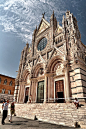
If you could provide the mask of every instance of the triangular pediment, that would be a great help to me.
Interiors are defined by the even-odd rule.
[[[41,63],[45,63],[45,61],[42,56],[40,56],[35,60],[34,64],[35,62],[35,65]]]
[[[48,23],[43,17],[38,28],[38,30],[37,35],[38,35],[45,30],[50,27],[50,23]]]
[[[55,34],[58,34],[62,32],[62,28],[59,24],[58,27],[55,31]]]
[[[48,54],[50,60],[52,57],[60,55],[60,56],[64,56],[64,52],[63,54],[62,51],[58,49],[53,48],[53,50],[49,53]]]
[[[37,65],[39,63],[43,63],[43,60],[39,57],[37,61]]]

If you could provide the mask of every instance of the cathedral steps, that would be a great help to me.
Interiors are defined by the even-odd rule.
[[[75,123],[78,122],[78,124],[82,127],[80,128],[85,129],[86,127],[86,104],[83,104],[85,105],[78,108],[80,109],[76,109],[75,105],[72,103],[46,103],[40,104],[37,103],[33,104],[15,104],[15,108],[17,117],[22,117],[26,118],[31,119],[37,118],[38,120],[47,122],[57,124],[71,127],[75,126]],[[1,109],[1,104],[0,107]]]
[[[72,127],[74,126],[75,122],[78,122],[82,128],[83,125],[83,128],[86,124],[85,125],[86,121],[86,105],[82,107],[81,107],[78,109],[76,109],[75,105],[72,103],[65,103],[61,104],[60,102],[60,104],[56,103],[49,103],[39,104],[35,103],[37,104],[16,104],[16,112],[17,116],[26,118],[30,119],[34,119],[35,117],[35,115],[38,120],[48,122],[57,124],[64,125]]]

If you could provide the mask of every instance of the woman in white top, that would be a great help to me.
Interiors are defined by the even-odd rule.
[[[2,125],[6,124],[5,123],[4,120],[6,119],[8,112],[8,108],[9,100],[6,101],[8,102],[4,102],[2,106],[3,112],[2,121]]]

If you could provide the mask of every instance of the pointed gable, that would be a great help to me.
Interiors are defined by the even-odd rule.
[[[50,27],[50,23],[48,23],[43,17],[38,28],[38,30],[37,35],[38,35],[45,30]]]
[[[56,30],[55,29],[55,34],[58,34],[62,32],[62,28],[59,24],[58,22],[58,26]]]

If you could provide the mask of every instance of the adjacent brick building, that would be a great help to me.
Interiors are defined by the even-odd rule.
[[[17,100],[17,102],[22,103],[29,101],[31,97],[32,102],[40,102],[38,103],[45,102],[70,102],[71,98],[75,98],[75,97],[79,98],[80,101],[84,101],[85,103],[86,91],[86,47],[81,41],[81,35],[79,31],[76,18],[73,15],[70,11],[66,11],[66,16],[63,16],[62,22],[62,26],[59,25],[59,22],[57,25],[57,21],[53,11],[53,13],[50,18],[50,23],[45,20],[44,15],[43,16],[39,25],[34,31],[32,37],[32,44],[31,48],[27,43],[26,46],[22,51],[21,56],[18,73],[15,83],[16,85],[15,89],[15,93],[14,95]],[[59,98],[63,98],[64,99],[59,99]]]
[[[15,84],[15,78],[7,76],[0,74],[0,99],[7,99],[7,98],[11,100],[14,96]]]

